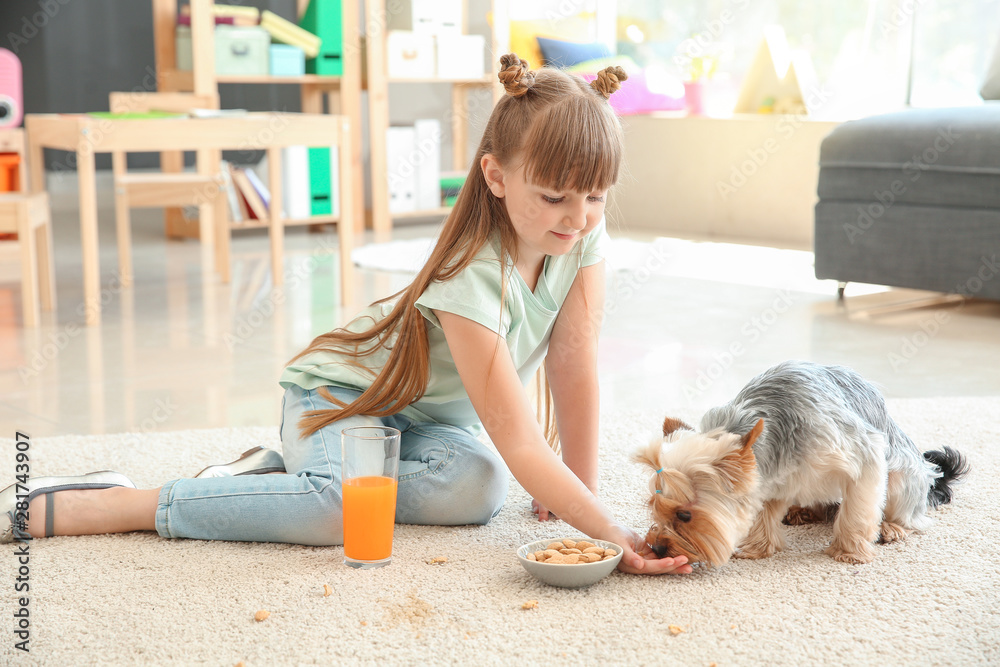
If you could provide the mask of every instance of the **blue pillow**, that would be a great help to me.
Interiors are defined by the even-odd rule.
[[[594,59],[610,57],[614,55],[606,45],[600,42],[586,43],[578,43],[546,38],[538,36],[537,40],[546,65],[561,68],[571,67],[579,63]]]

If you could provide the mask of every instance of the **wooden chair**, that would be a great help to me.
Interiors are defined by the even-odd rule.
[[[23,131],[19,129],[0,130],[0,152],[18,153],[21,158],[17,191],[0,193],[0,234],[17,234],[21,274],[23,322],[25,327],[37,327],[40,321],[40,310],[54,311],[56,301],[50,212],[48,198],[45,192],[32,193],[27,191],[25,159],[26,155]]]
[[[214,224],[227,225],[227,219],[216,219],[216,213],[224,214],[225,208],[217,205],[224,194],[219,186],[217,170],[219,159],[219,151],[197,151],[198,172],[166,171],[155,173],[128,173],[127,168],[127,153],[113,151],[112,156],[120,279],[123,286],[131,286],[133,279],[131,248],[130,209],[145,207],[177,207],[196,204],[199,209],[199,236],[202,244],[203,260],[211,266],[214,246]],[[196,95],[188,93],[162,93],[112,92],[109,97],[109,105],[112,113],[139,113],[153,111],[186,112],[196,108],[219,109],[218,95]]]

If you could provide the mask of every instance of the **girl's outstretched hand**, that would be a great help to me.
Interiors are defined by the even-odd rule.
[[[550,513],[543,505],[533,498],[531,504],[533,514],[537,514],[539,521],[546,521],[550,519],[558,519],[555,514]]]
[[[662,574],[688,574],[693,571],[685,556],[657,558],[643,538],[629,528],[619,525],[614,525],[607,536],[602,535],[601,538],[622,546],[624,552],[618,566],[619,570],[626,573],[655,575]]]

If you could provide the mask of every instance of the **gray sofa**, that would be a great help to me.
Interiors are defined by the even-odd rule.
[[[1000,301],[1000,102],[974,107],[907,110],[844,123],[825,138],[821,146],[818,190],[819,200],[815,208],[815,277],[839,281],[841,297],[848,281],[951,293]]]

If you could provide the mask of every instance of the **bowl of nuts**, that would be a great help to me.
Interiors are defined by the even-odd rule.
[[[600,540],[575,539],[550,540],[532,542],[521,546],[517,551],[518,560],[528,572],[545,583],[555,586],[569,588],[578,588],[591,585],[601,580],[613,571],[621,559],[623,551],[621,547],[611,542]]]

